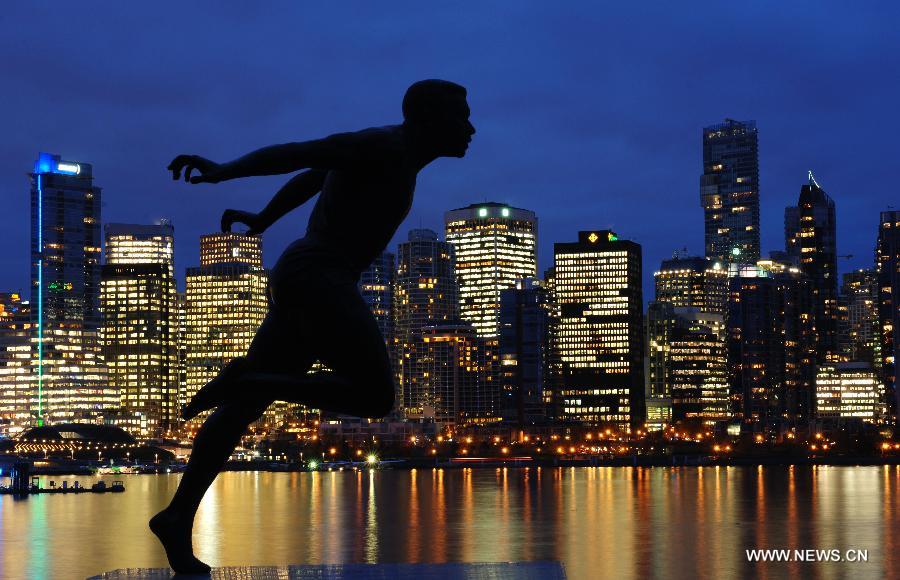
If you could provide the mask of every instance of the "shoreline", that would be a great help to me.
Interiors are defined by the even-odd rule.
[[[315,469],[291,463],[231,461],[221,471],[288,472],[379,470],[391,469],[400,470],[423,469],[485,469],[508,468],[524,469],[534,467],[555,468],[584,467],[759,467],[812,466],[885,466],[900,465],[900,457],[824,457],[802,458],[767,457],[721,458],[702,456],[643,457],[639,456],[609,458],[551,458],[547,459],[517,458],[478,458],[474,460],[418,458],[414,459],[391,459],[388,463],[371,467],[362,463],[339,462],[325,462]],[[160,466],[158,471],[148,470],[141,473],[122,473],[98,474],[88,466],[35,467],[30,474],[34,476],[54,476],[155,475],[169,473],[181,473],[183,466],[174,466]]]

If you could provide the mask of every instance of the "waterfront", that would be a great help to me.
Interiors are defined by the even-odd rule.
[[[198,555],[214,565],[362,562],[416,562],[561,560],[570,579],[606,578],[781,577],[789,575],[811,578],[900,577],[893,555],[900,551],[900,466],[843,467],[790,467],[437,469],[296,473],[232,472],[222,474],[203,503],[194,532]],[[116,568],[165,566],[165,558],[146,528],[146,520],[168,500],[180,475],[123,475],[127,492],[113,495],[43,495],[20,499],[0,497],[3,578],[79,578]],[[744,550],[759,548],[867,549],[869,562],[748,564]],[[83,476],[69,480],[93,481]]]

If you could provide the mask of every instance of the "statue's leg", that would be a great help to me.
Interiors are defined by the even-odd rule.
[[[313,408],[362,417],[383,417],[391,411],[394,403],[395,389],[389,357],[383,336],[369,307],[361,297],[355,283],[327,284],[312,300],[291,303],[288,316],[294,323],[289,326],[292,332],[302,331],[303,352],[312,352],[331,372],[299,373],[269,372],[264,365],[254,364],[240,376],[241,391],[258,393],[268,399],[300,403]]]
[[[254,403],[238,402],[223,404],[207,418],[194,439],[191,456],[175,494],[168,507],[156,515],[150,522],[151,530],[158,536],[164,547],[170,564],[175,571],[181,573],[206,573],[210,568],[193,555],[191,536],[194,518],[203,496],[238,443],[249,425],[263,413],[270,402],[261,400]]]

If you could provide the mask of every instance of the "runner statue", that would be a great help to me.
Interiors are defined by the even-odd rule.
[[[464,86],[441,80],[423,80],[410,86],[402,102],[403,124],[332,135],[323,139],[265,147],[223,165],[195,155],[178,155],[168,167],[173,177],[191,183],[215,183],[238,178],[289,173],[306,169],[288,181],[260,213],[225,209],[220,226],[227,233],[236,222],[249,226],[248,234],[261,234],[273,223],[320,192],[311,214],[305,235],[288,246],[270,273],[269,310],[245,357],[235,358],[182,409],[184,420],[214,408],[196,435],[190,460],[170,504],[150,520],[150,528],[162,543],[171,567],[178,573],[208,573],[211,568],[194,556],[191,540],[193,521],[202,498],[244,433],[274,400],[293,402],[328,411],[364,417],[383,417],[394,408],[394,384],[385,343],[374,317],[358,292],[359,275],[386,247],[410,210],[418,172],[438,157],[464,157],[474,132]],[[308,372],[316,360],[322,361],[332,372]]]

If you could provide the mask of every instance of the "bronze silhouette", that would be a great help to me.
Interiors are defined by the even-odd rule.
[[[305,236],[289,245],[271,271],[269,290],[270,308],[245,357],[234,359],[183,408],[183,417],[188,420],[202,411],[215,408],[195,436],[192,455],[170,505],[150,519],[150,528],[164,546],[169,563],[176,573],[208,573],[211,568],[193,555],[191,536],[193,521],[201,499],[249,426],[275,400],[295,402],[328,411],[365,417],[382,417],[392,410],[394,399],[394,383],[385,344],[374,318],[356,288],[361,272],[384,250],[410,209],[418,172],[438,157],[463,157],[474,133],[464,87],[447,81],[427,80],[412,84],[403,98],[403,124],[332,135],[323,139],[269,146],[222,165],[195,155],[178,155],[168,167],[176,181],[182,176],[189,183],[216,183],[230,179],[304,171],[288,181],[259,214],[227,209],[221,219],[222,231],[230,231],[235,222],[247,225],[249,234],[261,234],[273,223],[321,191],[312,211]],[[315,360],[322,360],[333,372],[308,373]]]

